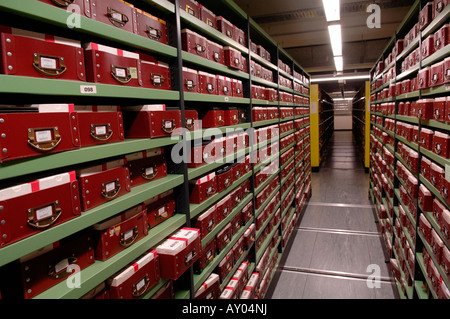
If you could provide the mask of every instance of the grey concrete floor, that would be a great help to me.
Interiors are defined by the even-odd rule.
[[[395,295],[391,277],[387,267],[370,202],[368,198],[369,175],[365,173],[361,157],[356,149],[352,131],[336,131],[328,146],[328,154],[318,173],[312,173],[312,197],[300,225],[294,232],[293,243],[279,275],[270,288],[265,298],[280,299],[394,299]],[[367,279],[375,277],[378,279],[377,284]]]

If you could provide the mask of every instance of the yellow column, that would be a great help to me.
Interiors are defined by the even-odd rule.
[[[370,88],[370,82],[366,80],[365,87],[366,105],[365,128],[365,166],[366,168],[370,168],[370,122],[371,118],[370,105],[371,102],[370,97],[371,93]]]
[[[318,84],[312,84],[310,87],[310,124],[311,146],[311,165],[314,169],[314,167],[320,167],[320,158],[319,137],[319,116],[318,112],[319,108],[319,88]]]

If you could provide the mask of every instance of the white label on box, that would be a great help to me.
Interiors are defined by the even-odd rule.
[[[445,167],[445,178],[447,182],[450,182],[450,165],[446,164]]]
[[[146,175],[153,175],[154,171],[153,167],[149,167],[148,169],[147,167],[145,171]]]
[[[164,125],[166,129],[171,129],[172,127],[172,121],[165,121],[165,124]]]
[[[141,279],[136,285],[136,289],[139,291],[145,286],[145,278]]]
[[[126,241],[131,238],[132,238],[133,234],[133,230],[131,230],[127,231],[124,235],[124,238],[122,238]]]
[[[42,131],[36,131],[35,134],[36,142],[39,143],[48,142],[52,140],[52,137],[51,130],[44,130]]]
[[[97,126],[99,127],[95,127],[95,131],[96,135],[105,135],[107,134],[106,127],[107,126]]]
[[[42,68],[51,69],[57,69],[57,64],[56,59],[41,57],[40,62],[40,64]]]
[[[97,93],[96,86],[94,85],[80,85],[80,93],[83,94],[95,94]]]
[[[36,216],[37,221],[39,221],[43,219],[45,219],[53,215],[53,207],[51,206],[47,206],[47,207],[36,210],[35,214]]]
[[[119,77],[125,78],[126,76],[126,70],[121,68],[116,68],[116,76]]]
[[[166,206],[162,207],[158,210],[158,213],[160,216],[164,214],[165,212],[165,207]]]
[[[114,182],[110,182],[112,183],[108,183],[105,188],[106,192],[110,192],[114,190],[115,190],[116,186],[116,183]]]
[[[61,261],[57,264],[55,266],[55,272],[58,273],[62,271],[68,267],[69,263],[67,258]]]
[[[123,22],[123,17],[121,13],[117,13],[113,12],[111,15],[113,19]]]

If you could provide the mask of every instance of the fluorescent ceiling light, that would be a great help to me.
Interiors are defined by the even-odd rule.
[[[341,25],[339,24],[335,24],[337,25],[332,25],[328,26],[330,39],[333,52],[334,57],[335,56],[342,56],[342,40]]]
[[[335,98],[332,100],[337,101],[353,101],[353,98]]]
[[[340,1],[338,0],[322,0],[324,9],[326,16],[327,21],[329,22],[334,21],[339,21],[340,19]]]
[[[368,74],[369,75],[365,75],[345,76],[334,77],[316,78],[311,78],[311,82],[316,82],[314,83],[321,82],[329,82],[345,80],[366,80],[370,79],[370,75]]]
[[[341,56],[335,56],[334,59],[337,73],[338,72],[342,72],[343,70],[343,57]]]

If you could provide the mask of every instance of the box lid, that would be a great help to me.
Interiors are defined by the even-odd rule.
[[[111,286],[113,287],[117,287],[124,283],[127,280],[132,276],[140,269],[156,258],[157,254],[156,250],[152,250],[151,252],[145,255],[130,266],[118,275],[113,278],[111,282]]]

